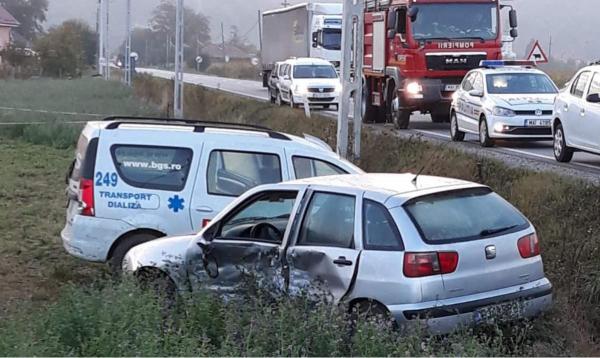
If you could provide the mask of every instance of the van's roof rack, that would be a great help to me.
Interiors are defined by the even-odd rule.
[[[207,121],[190,119],[183,119],[156,117],[119,116],[111,116],[103,119],[103,121],[108,121],[113,122],[106,126],[106,129],[111,130],[119,128],[123,124],[141,124],[177,126],[194,127],[194,132],[204,132],[206,128],[225,129],[241,130],[264,133],[268,134],[271,139],[292,140],[284,134],[263,126],[257,125],[228,122]]]

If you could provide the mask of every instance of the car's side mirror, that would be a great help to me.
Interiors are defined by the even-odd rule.
[[[415,22],[417,18],[417,16],[419,12],[419,8],[415,7],[410,7],[408,10],[407,14],[409,18],[410,18],[412,22]]]
[[[469,95],[475,97],[482,97],[484,96],[483,91],[474,89],[468,92]]]
[[[600,94],[596,94],[591,94],[587,96],[586,100],[590,103],[600,103]]]

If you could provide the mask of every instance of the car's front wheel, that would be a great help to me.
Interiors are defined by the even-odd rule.
[[[489,134],[489,130],[486,118],[485,117],[481,119],[479,129],[479,140],[482,147],[493,147],[494,143],[493,139],[490,138]]]
[[[450,127],[451,137],[452,141],[460,142],[464,140],[465,134],[465,132],[463,132],[459,129],[457,115],[455,112],[452,112],[451,117],[451,123]]]
[[[573,157],[574,151],[572,148],[567,146],[564,129],[563,130],[562,124],[559,123],[556,127],[554,131],[554,154],[557,161],[565,163],[571,161]]]

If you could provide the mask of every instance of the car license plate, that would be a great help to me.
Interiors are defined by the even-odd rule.
[[[528,127],[550,127],[550,120],[546,119],[528,119],[526,120],[525,121],[525,126]]]
[[[331,97],[331,94],[329,93],[316,93],[312,94],[312,97],[315,98],[324,98]]]
[[[452,92],[457,91],[459,86],[458,84],[446,84],[445,87],[445,91]]]
[[[508,322],[523,318],[524,314],[524,303],[521,301],[514,301],[510,302],[483,307],[474,311],[473,318],[475,324],[488,324]]]

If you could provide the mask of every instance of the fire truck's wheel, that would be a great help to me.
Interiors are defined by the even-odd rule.
[[[370,92],[369,86],[366,84],[363,85],[361,114],[362,114],[363,123],[373,123],[378,122],[378,108],[372,105],[369,94]]]

